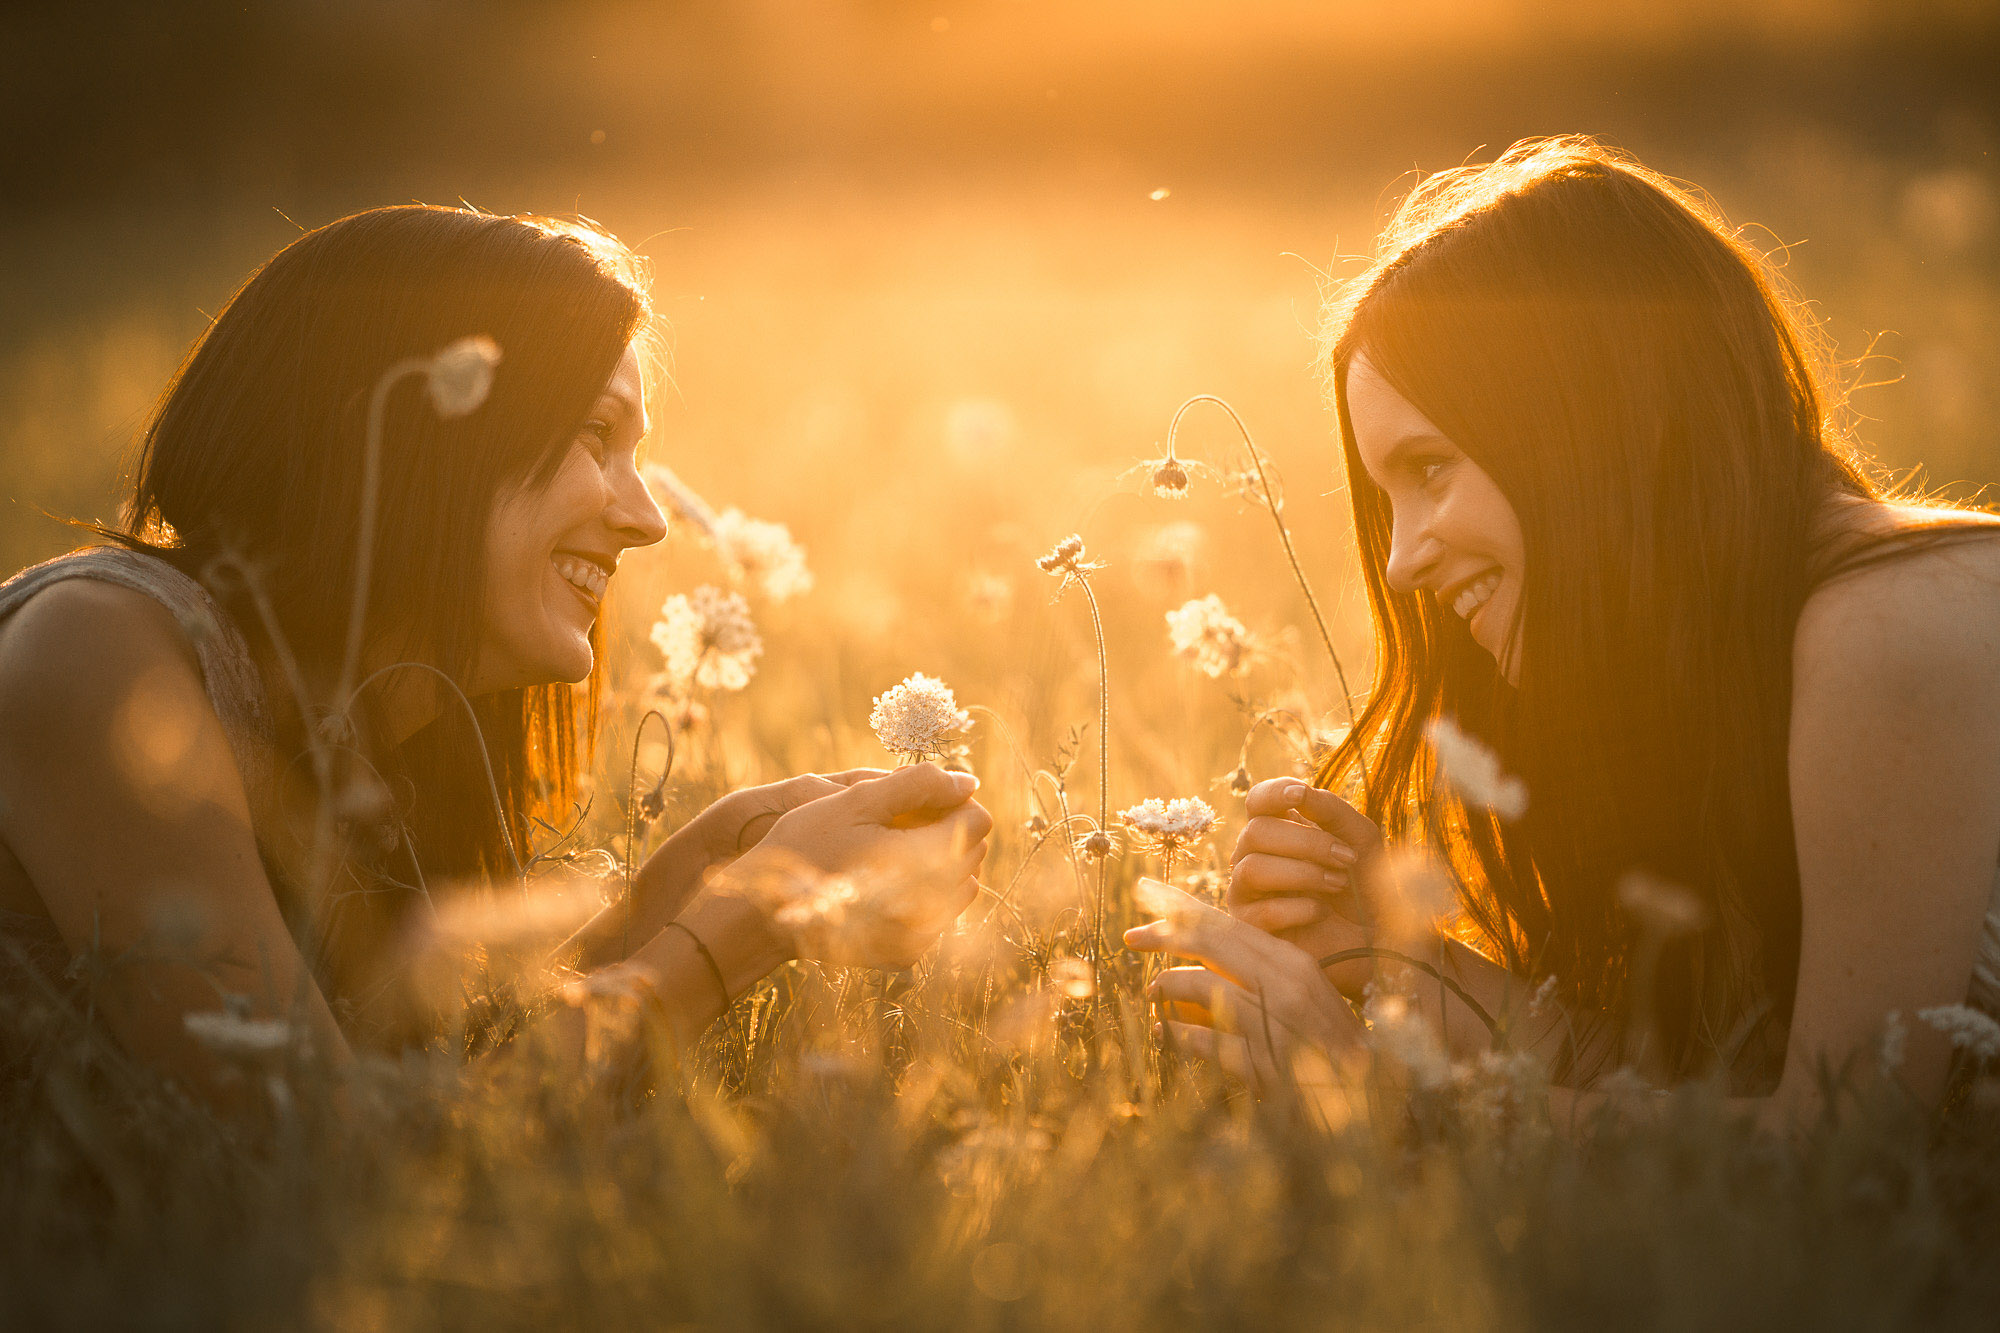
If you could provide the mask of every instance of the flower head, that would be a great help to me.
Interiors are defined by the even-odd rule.
[[[1205,837],[1216,823],[1216,812],[1200,798],[1182,798],[1167,800],[1153,798],[1120,812],[1120,817],[1145,846],[1163,852],[1177,852]]]
[[[1079,839],[1076,844],[1077,850],[1091,861],[1102,861],[1114,855],[1117,850],[1116,843],[1109,833],[1101,829],[1096,829]]]
[[[1975,1060],[1985,1062],[2000,1058],[2000,1023],[1983,1011],[1964,1004],[1923,1009],[1918,1012],[1918,1018],[1929,1026],[1949,1037],[1954,1047],[1964,1051]]]
[[[774,603],[811,591],[814,579],[806,564],[804,549],[795,541],[786,525],[747,517],[740,509],[730,508],[715,518],[712,533],[718,550],[730,565],[756,584]]]
[[[1191,600],[1165,614],[1173,654],[1189,660],[1196,670],[1212,678],[1242,674],[1248,670],[1256,650],[1255,641],[1243,624],[1229,613],[1219,596],[1211,594]]]
[[[666,659],[666,681],[673,691],[684,692],[691,685],[713,690],[734,691],[746,687],[764,647],[743,596],[704,584],[689,594],[676,594],[666,600],[650,637]]]
[[[453,419],[467,416],[481,406],[491,392],[495,369],[501,358],[500,349],[491,338],[481,335],[457,339],[435,355],[428,368],[427,389],[435,412],[442,418]]]
[[[869,725],[886,748],[915,760],[944,756],[973,724],[970,715],[957,707],[953,691],[941,680],[917,672],[875,699]]]
[[[1150,488],[1153,495],[1158,498],[1185,499],[1189,493],[1189,474],[1187,468],[1177,459],[1170,455],[1151,464]]]
[[[1504,773],[1497,755],[1446,717],[1438,717],[1429,724],[1425,732],[1434,749],[1443,781],[1468,805],[1491,811],[1505,821],[1519,820],[1525,813],[1528,802],[1527,786],[1517,777]]]
[[[1080,535],[1072,534],[1058,542],[1048,553],[1037,559],[1036,564],[1042,572],[1061,578],[1066,586],[1071,579],[1080,578],[1089,572],[1102,567],[1099,563],[1088,561],[1085,554],[1084,543]]]

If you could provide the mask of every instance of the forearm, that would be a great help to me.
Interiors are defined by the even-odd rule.
[[[650,856],[635,875],[631,893],[601,910],[560,947],[557,956],[571,960],[582,971],[593,971],[629,957],[633,951],[654,938],[694,899],[700,888],[702,874],[714,860],[691,825],[678,832]]]
[[[1390,959],[1380,960],[1381,973],[1402,989],[1442,1035],[1448,1050],[1454,1059],[1469,1059],[1494,1048],[1496,1027],[1510,1049],[1528,1052],[1553,1071],[1577,1064],[1594,1029],[1589,1023],[1581,1024],[1551,996],[1536,997],[1537,987],[1459,941],[1436,937],[1411,956],[1435,969],[1437,975]]]

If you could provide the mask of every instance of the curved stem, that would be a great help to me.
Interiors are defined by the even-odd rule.
[[[335,697],[344,700],[350,693],[359,664],[372,579],[384,422],[389,394],[403,378],[428,372],[431,363],[428,359],[408,358],[393,365],[378,378],[371,394],[366,425],[352,595],[342,665]]]
[[[1365,958],[1383,958],[1415,968],[1431,976],[1463,1002],[1486,1027],[1496,1050],[1500,1049],[1501,1033],[1499,1025],[1483,1005],[1455,980],[1447,977],[1434,965],[1394,950],[1373,946],[1365,946],[1338,952],[1319,959],[1318,964],[1322,971],[1345,962]]]
[[[1271,514],[1284,552],[1295,578],[1305,598],[1320,636],[1334,667],[1351,729],[1359,725],[1351,687],[1317,598],[1304,571],[1270,485],[1262,455],[1242,418],[1227,401],[1216,395],[1200,394],[1187,399],[1176,412],[1169,426],[1167,448],[1171,455],[1180,422],[1190,409],[1203,402],[1215,404],[1228,415],[1241,434],[1257,474],[1264,505]],[[1364,803],[1371,783],[1366,759],[1357,740],[1356,756],[1361,773]]]
[[[1079,572],[1075,576],[1087,599],[1095,637],[1099,668],[1099,722],[1100,746],[1098,829],[1108,834],[1108,776],[1109,754],[1108,657],[1100,609],[1087,577]],[[1098,860],[1095,924],[1093,928],[1094,962],[1101,963],[1103,952],[1103,932],[1109,856]]]
[[[672,770],[675,759],[675,744],[672,726],[659,710],[649,708],[640,718],[634,732],[627,797],[625,855],[624,859],[625,901],[622,926],[624,957],[631,954],[630,936],[631,922],[635,909],[635,878],[638,859],[637,796],[636,786],[638,774],[640,747],[645,726],[649,720],[658,719],[666,735],[668,754],[660,778],[662,785]]]

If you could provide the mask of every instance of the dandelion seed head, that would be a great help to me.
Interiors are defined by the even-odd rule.
[[[1954,1046],[1981,1063],[2000,1058],[2000,1023],[1984,1012],[1966,1004],[1921,1009],[1917,1015],[1921,1021],[1949,1038]]]
[[[970,714],[958,708],[953,691],[941,680],[917,672],[875,699],[869,724],[882,744],[894,753],[916,759],[939,757],[952,752],[957,741],[972,725]]]
[[[1036,812],[1028,817],[1024,824],[1024,830],[1030,837],[1039,837],[1048,831],[1050,826],[1048,819],[1039,812]]]
[[[753,675],[764,646],[742,595],[704,584],[689,594],[676,594],[666,600],[650,637],[665,659],[667,680],[673,692],[684,693],[690,685],[717,691],[742,690]]]
[[[1255,654],[1255,642],[1245,626],[1230,613],[1216,594],[1189,601],[1165,614],[1173,654],[1188,660],[1196,670],[1213,679],[1245,674]]]
[[[719,553],[775,603],[812,591],[815,579],[807,565],[804,548],[794,540],[787,525],[748,517],[740,509],[730,508],[716,517],[712,534]]]
[[[498,345],[490,338],[481,335],[458,339],[433,356],[427,371],[427,390],[437,416],[447,419],[462,418],[477,410],[489,396],[501,354]]]
[[[1524,817],[1529,794],[1524,781],[1503,771],[1498,755],[1447,717],[1438,717],[1429,723],[1425,733],[1434,748],[1442,781],[1469,806],[1488,810],[1509,823]]]

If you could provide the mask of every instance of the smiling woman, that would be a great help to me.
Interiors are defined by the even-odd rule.
[[[517,875],[535,821],[566,822],[600,697],[603,602],[623,551],[660,541],[667,524],[639,476],[650,308],[639,264],[613,237],[578,223],[410,205],[365,212],[304,235],[254,274],[201,337],[146,430],[126,522],[99,545],[24,571],[0,587],[0,972],[45,996],[90,976],[90,1006],[135,1053],[217,1096],[232,1095],[200,1037],[220,999],[249,1016],[283,1016],[338,1059],[352,1042],[391,1047],[431,1036],[437,1019],[408,1003],[402,936],[456,886]],[[576,937],[569,962],[617,973],[614,989],[646,995],[683,1040],[799,946],[773,915],[781,900],[746,889],[896,861],[906,949],[964,906],[989,823],[967,780],[925,767],[801,778],[728,796],[673,835],[635,875],[633,896]]]
[[[1820,1068],[1848,1069],[1894,1017],[1970,1003],[2000,1015],[2000,525],[1987,513],[1890,495],[1867,474],[1811,322],[1762,257],[1692,192],[1585,138],[1522,143],[1497,162],[1431,177],[1400,208],[1371,264],[1330,311],[1325,363],[1378,646],[1376,685],[1352,732],[1317,774],[1322,789],[1365,772],[1365,810],[1287,779],[1255,788],[1230,894],[1240,917],[1296,941],[1267,988],[1301,995],[1296,962],[1369,947],[1390,903],[1364,923],[1334,889],[1387,892],[1390,846],[1411,843],[1442,862],[1460,886],[1465,944],[1435,937],[1436,964],[1492,1015],[1544,1010],[1533,1035],[1557,1080],[1574,1086],[1626,1064],[1659,1083],[1710,1073],[1790,1114],[1815,1105]],[[1502,805],[1441,784],[1439,735],[1480,739],[1527,796]],[[1902,1074],[1922,1097],[1940,1095],[1951,1050],[1928,1031],[1911,1042]],[[1426,991],[1434,1019],[1465,1052],[1491,1041],[1466,1005]],[[1369,973],[1350,959],[1330,979],[1357,994]],[[1191,998],[1210,979],[1167,974]]]

